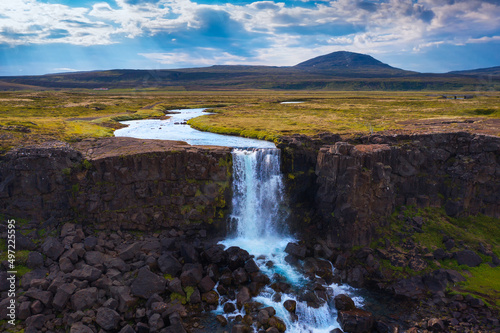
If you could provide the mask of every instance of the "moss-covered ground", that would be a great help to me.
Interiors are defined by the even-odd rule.
[[[390,217],[388,225],[378,229],[379,240],[372,242],[371,248],[379,248],[388,241],[400,249],[408,249],[408,244],[413,244],[412,247],[426,263],[426,268],[421,271],[416,271],[407,266],[400,267],[391,265],[390,260],[383,260],[380,265],[397,279],[424,274],[439,268],[458,270],[467,280],[450,287],[450,293],[469,294],[481,300],[500,311],[500,267],[491,267],[492,257],[484,252],[493,253],[496,257],[500,257],[500,219],[489,217],[483,215],[453,218],[447,215],[443,209],[435,208],[417,209],[413,207],[405,207],[405,209],[396,212]],[[478,267],[470,267],[463,265],[459,265],[456,259],[435,260],[432,256],[424,256],[428,253],[432,253],[437,249],[442,249],[451,254],[467,248],[474,251],[481,257],[483,262]],[[421,230],[417,230],[407,221],[419,216],[423,222]],[[455,246],[450,249],[446,249],[444,242],[447,239],[453,239]]]

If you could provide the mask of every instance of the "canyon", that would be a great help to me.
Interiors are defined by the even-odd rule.
[[[292,213],[290,217],[292,230],[305,237],[312,236],[326,239],[336,247],[346,248],[370,243],[377,226],[399,206],[408,205],[419,207],[445,207],[446,213],[451,216],[482,214],[500,218],[500,199],[499,166],[500,137],[480,135],[459,132],[454,133],[383,136],[372,135],[345,142],[339,136],[326,134],[315,137],[297,135],[283,138],[278,145],[282,152],[282,166]],[[14,149],[3,157],[0,166],[0,195],[2,202],[0,213],[38,221],[41,225],[75,220],[107,229],[154,230],[158,228],[176,227],[184,229],[205,229],[223,237],[228,210],[231,204],[231,149],[226,147],[192,146],[179,142],[125,138],[108,138],[104,139],[89,139],[73,144],[54,142],[38,146]]]
[[[269,308],[261,309],[249,300],[268,282],[245,250],[233,246],[226,249],[214,244],[228,234],[232,207],[233,157],[230,147],[191,146],[183,142],[122,138],[85,139],[75,143],[49,142],[36,146],[16,148],[0,158],[0,214],[29,220],[29,227],[41,230],[61,229],[58,237],[49,237],[43,241],[39,251],[48,257],[43,265],[30,263],[36,269],[22,277],[24,313],[31,327],[42,327],[41,321],[49,317],[54,325],[69,325],[74,333],[94,322],[118,332],[119,322],[145,317],[141,313],[127,313],[127,306],[137,307],[139,298],[147,300],[146,308],[149,328],[156,327],[163,332],[174,332],[182,326],[193,331],[204,324],[188,320],[187,310],[172,303],[174,296],[192,305],[201,304],[205,310],[214,310],[218,298],[211,290],[219,281],[218,295],[236,299],[238,308],[244,305],[249,317],[231,327],[234,332],[244,332],[254,319],[270,332],[284,331],[284,322]],[[368,247],[377,237],[378,229],[387,225],[389,217],[400,207],[443,207],[448,216],[485,215],[500,218],[500,155],[500,137],[456,132],[390,136],[372,135],[345,140],[338,135],[324,134],[312,137],[297,135],[282,138],[278,144],[289,212],[287,220],[290,230],[299,241],[286,247],[287,260],[296,264],[305,261],[302,268],[326,281],[345,281],[356,287],[371,287],[375,280],[379,288],[414,300],[422,299],[430,289],[439,297],[448,283],[462,281],[463,277],[453,270],[436,270],[422,277],[405,280],[397,279],[384,286],[375,277],[382,255],[392,257],[392,248],[375,250]],[[342,327],[347,332],[389,331],[399,324],[378,319],[339,296],[334,299]],[[464,315],[485,316],[485,327],[496,327],[494,316],[478,299],[441,298],[462,308]],[[77,295],[94,298],[101,306],[92,312],[73,313],[65,307],[85,309],[89,304],[80,306]],[[435,332],[453,323],[429,317],[424,326]],[[71,283],[55,279],[60,273],[52,263],[57,261],[59,268],[71,274]],[[57,287],[61,285],[70,289],[61,304]],[[147,290],[149,284],[161,295],[167,287],[170,301]],[[64,312],[63,320],[56,319],[51,306]],[[284,293],[288,284],[278,283],[271,288]],[[333,276],[324,267],[330,260],[336,268]],[[158,270],[169,275],[166,283],[158,274],[149,272]],[[54,278],[52,284],[41,282],[46,274]],[[116,304],[107,304],[104,295],[111,295]],[[140,318],[135,331],[147,328]],[[316,290],[306,296],[315,298],[322,293]],[[485,249],[495,265],[499,259]],[[428,281],[444,280],[437,287]],[[43,319],[37,309],[44,305]],[[218,317],[220,324],[227,325],[223,318]],[[108,281],[120,277],[120,283]],[[106,317],[113,318],[112,323],[106,323]],[[50,292],[54,300],[45,299]],[[134,236],[139,231],[145,236]]]

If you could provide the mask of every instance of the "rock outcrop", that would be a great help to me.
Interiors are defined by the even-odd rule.
[[[185,229],[224,228],[223,219],[230,196],[231,159],[230,148],[202,146],[194,147],[181,142],[124,138],[110,138],[98,140],[86,140],[75,144],[51,143],[40,146],[16,149],[3,156],[0,165],[0,196],[2,200],[0,212],[15,217],[33,219],[50,224],[75,219],[107,229],[134,229],[138,230],[159,229],[173,226]]]
[[[288,187],[295,192],[290,198],[294,212],[293,216],[299,216],[301,225],[292,221],[292,228],[305,236],[319,235],[338,247],[349,247],[355,245],[367,245],[373,237],[375,228],[384,223],[384,218],[391,214],[397,206],[408,205],[419,207],[444,207],[448,215],[455,216],[482,214],[500,218],[500,137],[459,133],[382,136],[372,135],[342,142],[339,136],[325,135],[316,137],[294,136],[285,139],[280,147],[284,150],[284,167]]]

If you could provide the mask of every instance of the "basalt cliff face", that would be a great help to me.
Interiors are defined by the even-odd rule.
[[[369,244],[375,233],[375,227],[384,224],[384,218],[391,214],[398,205],[413,205],[420,208],[431,207],[444,207],[448,215],[453,216],[483,214],[495,217],[500,217],[500,138],[496,137],[463,133],[445,133],[445,134],[378,136],[363,137],[349,143],[332,136],[313,139],[299,136],[288,138],[284,141],[289,148],[284,150],[284,172],[288,174],[289,187],[297,191],[292,197],[292,207],[297,207],[297,216],[308,216],[309,228],[294,226],[298,230],[308,230],[309,235],[324,235],[335,247],[347,247]]]
[[[480,214],[500,217],[500,138],[466,133],[446,133],[442,134],[386,136],[368,136],[345,142],[338,136],[329,134],[311,138],[299,135],[284,138],[280,145],[291,210],[290,219],[291,229],[306,238],[327,240],[331,246],[346,248],[356,245],[366,245],[374,238],[376,226],[384,225],[385,219],[400,205],[413,205],[419,207],[444,207],[449,216]],[[123,138],[111,138],[98,140],[87,140],[71,145],[54,143],[33,147],[15,149],[0,159],[0,214],[34,220],[47,224],[69,221],[77,221],[108,229],[154,230],[164,228],[212,230],[223,236],[226,228],[226,212],[230,205],[232,159],[229,147],[193,147],[181,142],[177,142]]]
[[[220,147],[193,147],[182,142],[175,142],[121,138],[110,138],[99,140],[87,140],[70,146],[62,143],[53,143],[35,147],[16,149],[4,156],[0,164],[0,196],[2,200],[1,213],[11,216],[37,220],[41,223],[58,223],[64,221],[74,220],[107,229],[123,229],[152,230],[173,227],[183,230],[196,229],[215,229],[224,228],[223,217],[230,196],[231,160],[230,148]]]

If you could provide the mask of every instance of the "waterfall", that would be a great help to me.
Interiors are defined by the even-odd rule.
[[[231,220],[231,236],[221,243],[227,246],[237,246],[246,250],[250,253],[261,270],[265,274],[273,281],[277,276],[293,286],[292,290],[280,296],[281,301],[276,301],[276,292],[267,286],[254,300],[275,308],[278,316],[284,320],[287,326],[287,332],[296,333],[311,333],[327,332],[340,326],[336,321],[337,313],[331,301],[325,302],[318,308],[309,307],[305,301],[301,301],[299,294],[311,286],[312,281],[301,273],[296,267],[291,265],[285,260],[286,255],[285,250],[287,243],[297,241],[288,234],[286,226],[287,211],[284,187],[283,177],[280,171],[280,151],[275,148],[261,148],[257,149],[236,149],[232,150],[233,162],[233,194]],[[297,301],[296,320],[283,308],[283,302],[288,299]],[[331,295],[339,293],[350,293],[349,287],[333,285],[325,285]],[[355,302],[360,302],[356,297]]]
[[[280,231],[283,232],[285,217],[283,210],[283,198],[284,194],[282,176],[280,170],[280,151],[274,148],[262,149],[249,150],[241,149],[234,149],[232,153],[233,157],[233,194],[231,219],[232,223],[231,227],[236,236],[244,239],[253,240],[277,235]]]

